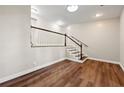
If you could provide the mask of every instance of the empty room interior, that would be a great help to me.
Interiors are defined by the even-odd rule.
[[[124,87],[124,5],[30,5],[4,5],[0,7],[0,50],[0,83],[0,87]]]

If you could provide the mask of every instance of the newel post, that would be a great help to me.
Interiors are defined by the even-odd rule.
[[[67,40],[66,36],[67,36],[65,33],[65,46],[67,46],[67,41],[66,38]]]
[[[82,54],[83,56],[82,51],[82,43],[80,46],[80,51],[81,49],[80,54],[80,60],[82,60]]]

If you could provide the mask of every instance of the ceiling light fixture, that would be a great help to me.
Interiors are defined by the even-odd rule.
[[[78,6],[76,5],[69,5],[68,4],[67,9],[69,12],[74,12],[78,10]]]
[[[97,12],[96,17],[99,17],[103,15],[102,13],[98,13]]]

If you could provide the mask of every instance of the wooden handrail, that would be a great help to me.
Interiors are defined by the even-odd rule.
[[[67,35],[66,34],[67,37],[79,46],[82,46],[80,44],[73,39]]]
[[[50,30],[45,29],[33,26],[30,27],[32,28],[40,30],[49,32],[61,35],[65,36],[65,34],[57,32]]]
[[[73,36],[71,36],[71,37],[82,44],[87,47],[89,46],[87,45]]]
[[[80,46],[80,44],[70,37],[66,34],[61,33],[50,30],[45,29],[33,26],[31,26],[31,28],[38,29],[38,30],[47,31],[48,32],[57,34],[65,36],[65,38],[66,38],[66,37],[73,41],[75,43]],[[67,44],[65,43],[65,46]],[[66,39],[65,40],[66,43],[66,40]]]
[[[67,43],[66,37],[70,39],[72,41],[79,46],[81,51],[79,52],[81,52],[80,55],[80,59],[82,59],[82,44],[86,46],[87,47],[89,46],[79,40],[73,36],[71,36],[71,37],[66,34],[61,33],[50,30],[45,29],[33,26],[30,27],[32,28],[44,31],[57,34],[60,35],[65,36],[65,42],[64,46],[33,46],[32,41],[31,43],[31,47],[63,47],[67,45],[66,43]],[[77,41],[78,41],[78,42],[77,43]]]

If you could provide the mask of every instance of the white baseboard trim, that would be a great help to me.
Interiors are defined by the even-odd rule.
[[[0,83],[2,83],[13,79],[21,76],[32,72],[38,70],[42,68],[53,64],[61,61],[65,60],[65,58],[61,58],[61,59],[51,62],[48,63],[41,66],[37,66],[33,68],[27,70],[14,74],[1,78],[0,79]]]
[[[98,58],[88,57],[88,59],[95,60],[97,61],[109,63],[118,64],[120,65],[120,62],[108,60],[100,59]]]
[[[64,59],[72,61],[82,63],[82,61],[76,59],[70,58],[66,58]]]
[[[108,60],[101,59],[90,57],[87,59],[96,60],[97,60],[101,62],[113,63],[114,64],[119,64],[123,71],[124,71],[124,64],[123,66],[120,62]]]
[[[64,58],[71,61],[82,63],[84,62],[89,58],[87,58],[84,60],[83,61],[75,59],[69,58]]]
[[[77,62],[81,63],[85,62],[88,58],[83,59],[85,60],[81,60],[70,58],[66,57],[65,59],[75,62]]]
[[[123,66],[120,62],[120,65],[123,71],[124,71],[124,64]]]

